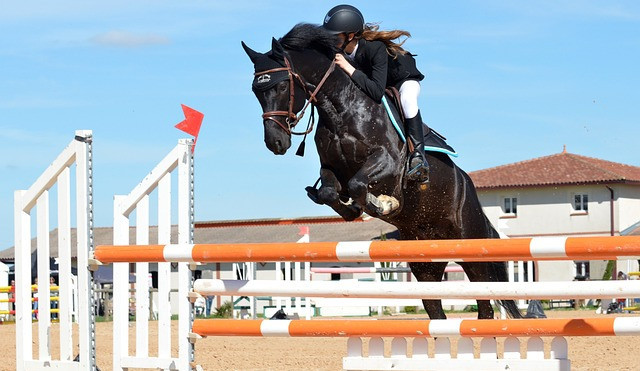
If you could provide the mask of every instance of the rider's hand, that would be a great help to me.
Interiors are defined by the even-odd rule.
[[[334,60],[337,65],[341,68],[350,76],[354,73],[355,69],[346,59],[343,54],[336,54]]]

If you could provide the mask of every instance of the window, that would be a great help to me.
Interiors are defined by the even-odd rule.
[[[517,198],[513,197],[508,197],[504,199],[504,213],[507,214],[517,214]]]
[[[574,210],[587,212],[588,210],[588,195],[586,194],[577,194],[575,195],[574,196]]]
[[[588,261],[574,261],[574,262],[576,266],[576,273],[575,280],[579,281],[583,281],[589,278],[590,276],[590,262]]]

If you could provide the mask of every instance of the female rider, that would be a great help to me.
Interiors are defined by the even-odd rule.
[[[420,91],[420,82],[425,77],[417,68],[412,55],[402,48],[403,42],[398,43],[392,42],[402,36],[410,37],[410,33],[402,30],[378,31],[378,26],[374,24],[365,24],[362,14],[357,8],[349,5],[338,5],[330,10],[325,17],[322,27],[338,37],[338,46],[344,53],[335,54],[335,61],[365,93],[377,102],[381,101],[386,87],[396,87],[400,94],[400,98],[405,117],[405,129],[415,149],[409,156],[407,175],[410,180],[428,181],[428,166],[424,152],[423,124],[417,102]]]

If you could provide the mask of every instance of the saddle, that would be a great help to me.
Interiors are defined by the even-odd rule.
[[[403,142],[406,142],[406,137],[404,121],[405,119],[400,102],[400,95],[398,91],[395,87],[390,87],[385,90],[385,95],[382,99],[382,102],[391,121]],[[458,153],[450,146],[446,142],[446,138],[442,135],[423,123],[424,140],[425,146],[425,151],[438,152],[447,154],[453,157],[457,157]]]

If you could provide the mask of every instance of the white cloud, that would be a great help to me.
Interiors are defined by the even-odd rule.
[[[93,36],[90,40],[93,43],[100,45],[120,47],[138,47],[152,45],[162,45],[169,44],[170,40],[166,37],[161,35],[149,33],[150,34],[142,34],[119,30],[113,30]]]
[[[64,0],[56,1],[34,0],[29,2],[11,1],[4,2],[0,14],[0,20],[10,22],[41,21],[53,20],[58,21],[62,20],[66,23],[72,21],[84,21],[88,19],[103,20],[115,15],[148,15],[166,14],[175,16],[179,12],[187,11],[202,14],[213,12],[219,14],[229,12],[238,13],[263,9],[268,6],[265,1],[255,0],[247,0],[231,2],[213,1],[186,2],[147,0],[132,1],[124,0],[116,0],[101,2],[90,2],[79,0]],[[298,1],[287,1],[287,5],[293,6]],[[284,7],[284,4],[278,4]]]

